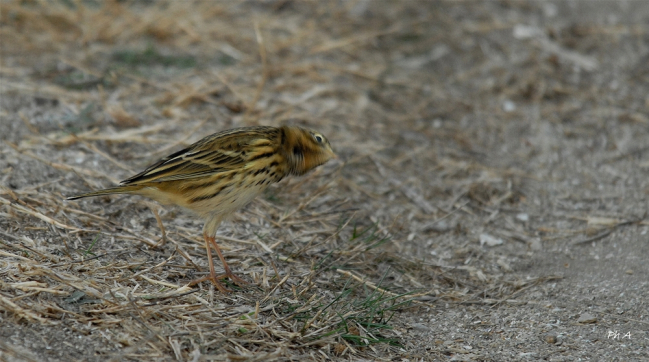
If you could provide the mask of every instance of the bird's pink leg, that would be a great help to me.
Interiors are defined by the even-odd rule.
[[[222,279],[226,275],[217,276],[214,267],[211,251],[210,241],[208,237],[204,233],[204,240],[208,258],[208,262],[210,270],[210,274],[204,277],[192,281],[188,284],[191,286],[207,280],[211,281],[220,292],[227,293],[232,291],[228,289],[217,279]],[[220,251],[219,252],[219,256],[222,258]],[[215,239],[211,237],[212,241]]]
[[[210,274],[204,277],[195,280],[189,283],[190,287],[204,281],[209,280],[214,284],[217,289],[225,293],[232,291],[226,287],[218,280],[228,277],[237,285],[248,284],[246,281],[233,274],[225,260],[220,249],[213,236],[204,235],[205,244],[208,258],[208,262],[210,269]],[[224,266],[225,274],[217,275],[215,271],[211,250],[211,246],[213,246]]]
[[[214,237],[206,237],[206,239],[210,241],[217,253],[219,257],[222,262],[225,272],[225,276],[229,278],[237,285],[248,284],[246,281],[240,278],[233,273],[230,269],[220,249],[220,248],[216,242]]]

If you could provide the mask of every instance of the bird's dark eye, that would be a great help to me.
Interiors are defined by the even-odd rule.
[[[323,139],[320,135],[315,135],[314,139],[315,137],[315,139],[318,143],[322,143]]]

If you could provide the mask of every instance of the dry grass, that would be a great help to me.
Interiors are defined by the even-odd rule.
[[[4,159],[0,205],[0,320],[3,325],[43,326],[48,331],[64,330],[92,337],[96,342],[80,342],[77,349],[59,349],[52,358],[119,360],[296,360],[428,358],[399,318],[435,308],[437,302],[467,304],[517,304],[523,292],[557,276],[523,280],[509,276],[512,262],[476,245],[479,234],[488,233],[531,249],[537,236],[508,217],[502,220],[497,215],[517,211],[535,177],[518,168],[486,161],[477,139],[493,145],[498,137],[458,126],[468,112],[481,113],[470,101],[451,96],[445,89],[487,71],[505,71],[469,52],[463,64],[443,63],[433,69],[425,66],[450,50],[437,44],[461,44],[462,36],[441,30],[454,24],[433,5],[419,2],[254,2],[164,1],[158,2],[6,1],[1,4],[2,92],[18,99],[31,98],[39,105],[29,113],[0,115],[14,125],[0,151]],[[235,271],[254,284],[224,296],[207,284],[191,289],[185,284],[207,270],[199,223],[181,210],[165,209],[139,198],[114,197],[65,203],[64,196],[117,183],[152,161],[217,130],[241,125],[302,123],[325,133],[344,161],[332,163],[303,178],[284,182],[237,215],[218,232],[225,254]],[[498,134],[497,122],[513,116],[490,103],[490,91],[505,88],[499,97],[514,96],[547,68],[541,67],[507,84],[475,85],[472,100],[489,109],[486,130]],[[25,351],[4,342],[0,349],[17,359],[38,360],[48,351]],[[461,28],[468,34],[489,32],[512,24],[482,24],[477,21]],[[562,85],[538,85],[529,98],[560,96]],[[596,67],[593,59],[567,56],[567,61]],[[546,241],[563,234],[548,232]],[[589,227],[585,234],[604,230]],[[528,204],[527,213],[540,209]]]

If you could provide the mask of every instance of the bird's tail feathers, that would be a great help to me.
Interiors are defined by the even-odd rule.
[[[67,200],[74,200],[87,197],[91,197],[104,195],[115,194],[125,194],[132,193],[139,190],[144,187],[139,185],[133,186],[120,186],[96,191],[77,195],[69,197],[67,197]]]

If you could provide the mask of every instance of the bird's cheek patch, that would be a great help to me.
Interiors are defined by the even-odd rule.
[[[299,158],[303,158],[303,151],[301,147],[297,146],[296,145],[293,149],[293,153],[294,157]]]

